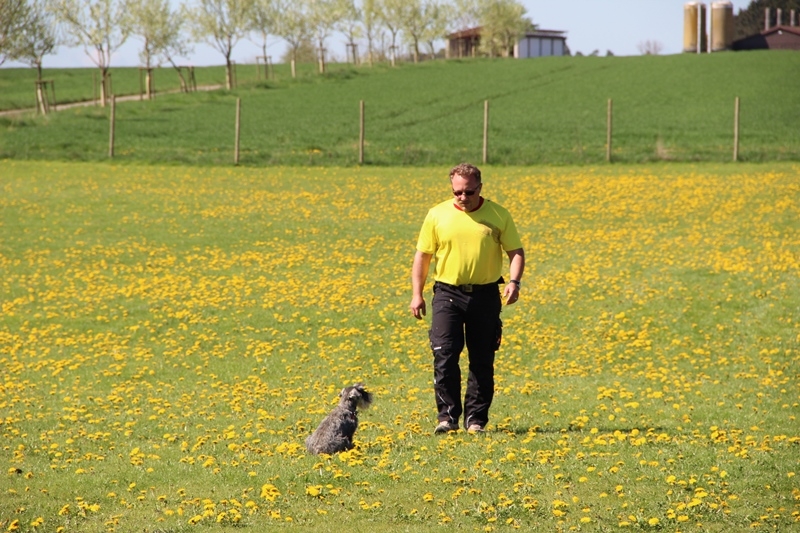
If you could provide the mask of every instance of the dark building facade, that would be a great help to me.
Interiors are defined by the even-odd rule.
[[[733,42],[733,50],[779,49],[782,50],[800,50],[800,27],[796,26],[791,26],[777,25],[760,33]]]

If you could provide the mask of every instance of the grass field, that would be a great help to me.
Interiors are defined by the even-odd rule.
[[[530,260],[521,302],[504,310],[505,336],[497,361],[497,394],[487,434],[432,436],[435,419],[425,324],[409,314],[409,272],[416,234],[428,207],[448,194],[445,168],[220,168],[0,161],[0,303],[0,335],[1,531],[117,532],[275,530],[321,531],[336,521],[355,531],[441,531],[444,527],[470,531],[790,531],[800,523],[798,354],[800,349],[800,188],[797,164],[739,165],[680,164],[612,167],[486,167],[484,193],[514,212]],[[302,441],[331,407],[340,388],[361,379],[377,395],[373,409],[363,412],[355,450],[332,458],[305,455]]]
[[[232,165],[236,98],[242,99],[241,165],[258,167],[279,165],[354,166],[358,163],[359,101],[364,99],[366,111],[365,163],[371,166],[418,165],[451,165],[454,161],[482,159],[484,101],[489,100],[489,162],[498,165],[563,164],[596,164],[605,162],[607,100],[614,99],[613,157],[616,162],[635,163],[662,161],[731,161],[733,154],[734,98],[741,98],[740,160],[749,161],[800,160],[800,131],[797,127],[800,93],[797,89],[800,56],[790,50],[725,54],[627,57],[565,57],[530,60],[455,60],[403,65],[399,68],[334,65],[326,76],[314,75],[312,65],[304,65],[299,80],[291,80],[284,65],[279,65],[275,81],[256,81],[254,66],[240,66],[238,90],[190,94],[167,94],[149,102],[121,102],[117,105],[115,159],[121,162]],[[67,110],[41,118],[33,115],[0,117],[0,159],[103,161],[108,158],[109,110],[94,107]],[[138,94],[138,69],[117,69],[115,91],[125,87]],[[11,80],[13,103],[32,90],[32,81],[18,82],[19,72]],[[221,68],[202,74],[222,84]],[[178,78],[171,73],[158,74],[157,80]]]
[[[99,90],[95,85],[99,83],[99,68],[60,68],[43,70],[43,79],[54,81],[56,104],[62,104],[99,99]],[[37,76],[35,69],[26,68],[0,69],[0,110],[36,108],[36,99],[34,89]],[[144,81],[138,68],[115,68],[111,67],[112,93],[119,96],[138,95],[143,91]],[[172,67],[154,68],[153,78],[155,93],[180,90],[179,76]],[[224,67],[195,67],[195,78],[198,85],[224,85],[225,81]],[[247,65],[237,69],[245,78],[256,77],[255,66]]]

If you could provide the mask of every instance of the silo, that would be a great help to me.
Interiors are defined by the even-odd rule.
[[[711,4],[711,51],[714,52],[732,49],[734,27],[733,14],[733,6],[731,2],[727,1],[715,2]]]
[[[705,4],[698,2],[689,2],[684,5],[684,40],[683,51],[687,53],[700,53],[705,50],[707,41],[705,28],[706,26],[706,15]]]

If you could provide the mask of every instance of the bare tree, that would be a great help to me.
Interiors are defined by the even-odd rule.
[[[7,58],[16,56],[18,45],[17,39],[24,27],[28,15],[29,7],[25,0],[0,0],[0,66],[4,63]]]
[[[72,44],[83,46],[86,53],[100,70],[101,74],[100,95],[101,105],[105,107],[109,90],[108,75],[113,53],[125,43],[131,32],[127,16],[128,0],[54,0],[52,6],[59,20],[63,22],[72,39]]]
[[[307,5],[306,0],[286,0],[280,7],[276,21],[276,33],[284,39],[288,43],[291,53],[291,74],[294,79],[296,76],[297,52],[304,43],[307,42],[311,34],[307,14]]]
[[[44,0],[31,0],[28,7],[24,23],[15,36],[15,44],[13,52],[13,58],[28,63],[37,70],[37,79],[42,81],[42,67],[43,57],[53,52],[61,42],[61,37],[58,30],[57,21],[53,12],[47,8]]]
[[[659,55],[663,49],[663,46],[661,42],[654,40],[645,40],[647,41],[640,42],[637,47],[641,55]]]
[[[190,11],[193,36],[198,40],[204,40],[224,55],[226,64],[226,88],[230,90],[233,86],[233,79],[231,55],[235,46],[242,37],[246,35],[252,25],[250,18],[252,10],[252,0],[197,0],[197,4]]]

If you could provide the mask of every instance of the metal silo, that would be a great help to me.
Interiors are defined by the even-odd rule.
[[[689,53],[702,53],[706,48],[707,42],[707,38],[705,29],[706,25],[706,5],[700,2],[689,2],[684,5],[684,42],[683,51]]]
[[[734,30],[733,11],[733,6],[731,2],[727,1],[720,1],[711,4],[711,51],[714,52],[728,50],[732,48]]]

